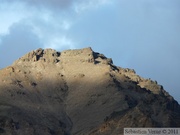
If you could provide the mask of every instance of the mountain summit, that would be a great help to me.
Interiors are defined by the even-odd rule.
[[[83,48],[85,49],[73,50],[68,50],[61,52],[51,49],[38,49],[29,53],[17,60],[10,66],[0,70],[0,134],[5,135],[91,135],[112,135],[123,134],[123,127],[178,127],[180,124],[180,106],[163,88],[163,87],[156,82],[149,79],[145,79],[136,74],[134,70],[126,68],[122,68],[114,65],[112,59],[106,57],[102,54],[95,52],[90,48]]]

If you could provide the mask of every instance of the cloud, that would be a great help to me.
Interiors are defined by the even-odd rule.
[[[51,10],[61,10],[66,9],[70,7],[72,3],[72,0],[34,0],[36,1],[32,0],[14,0],[16,1],[8,0],[2,0],[2,3],[7,3],[11,4],[18,3],[24,4],[26,7],[31,8],[39,8],[37,9],[41,10],[41,8],[47,8]]]
[[[66,36],[63,36],[59,37],[51,38],[48,43],[44,45],[44,48],[52,48],[58,50],[62,49],[60,50],[62,50],[68,47],[68,48],[73,49],[75,49],[75,43],[70,40],[72,39],[68,39]]]
[[[42,46],[41,41],[39,41],[38,37],[32,31],[32,27],[31,27],[27,25],[17,23],[10,27],[10,30],[8,34],[6,35],[1,35],[0,37],[1,41],[0,44],[0,56],[1,60],[0,67],[8,66],[8,65],[12,64],[12,62],[16,59],[17,59],[22,56],[26,53],[37,48],[38,46]]]
[[[58,15],[56,17],[52,16],[49,14],[48,13],[44,14],[42,12],[42,16],[34,17],[29,21],[25,20],[25,23],[30,25],[33,29],[32,31],[35,33],[43,44],[43,48],[52,48],[56,49],[67,48],[73,48],[73,45],[76,43],[73,43],[72,39],[68,36],[68,32],[71,27],[72,23],[69,19],[66,19],[66,17],[62,17],[62,16],[57,17]]]
[[[9,31],[9,27],[15,23],[19,22],[22,19],[26,16],[26,17],[29,16],[30,13],[26,12],[27,11],[23,9],[25,8],[20,4],[16,3],[18,4],[13,3],[9,4],[10,3],[5,3],[1,2],[0,7],[0,34],[7,34]]]
[[[73,24],[77,22],[78,16],[76,10],[77,9],[82,12],[86,9],[100,6],[101,5],[107,4],[109,0],[85,0],[87,1],[81,0],[37,0],[39,1],[25,0],[27,1],[21,0],[12,1],[10,0],[1,0],[2,4],[0,8],[1,13],[0,14],[0,15],[5,18],[0,18],[4,21],[0,21],[0,28],[2,29],[0,34],[8,34],[10,27],[15,23],[24,23],[24,25],[28,25],[32,27],[32,30],[38,37],[44,45],[44,47],[51,46],[55,46],[51,44],[53,44],[58,42],[62,44],[58,46],[65,46],[68,48],[73,48],[74,44],[77,44],[75,43],[73,44],[74,40],[69,36],[67,36],[70,28],[71,28]]]
[[[1,0],[1,3],[7,3],[11,4],[18,3],[24,4],[26,7],[30,8],[34,8],[39,10],[44,9],[46,9],[57,12],[60,11],[70,9],[74,9],[72,10],[78,11],[78,12],[88,8],[89,7],[97,7],[101,5],[110,3],[110,0],[85,0],[87,1],[81,0],[35,0],[37,1],[31,0],[18,0],[14,1],[10,0]]]
[[[29,5],[29,4],[33,6],[41,7],[45,8],[44,7],[46,8],[57,9],[62,9],[66,8],[70,6],[72,2],[72,0],[37,0],[39,1],[26,0],[27,4]]]
[[[74,9],[76,13],[80,13],[85,11],[86,10],[91,9],[91,10],[95,8],[98,8],[103,5],[108,5],[114,2],[110,1],[111,0],[85,0],[87,1],[81,0],[76,0],[78,1],[74,2]]]
[[[56,13],[60,11],[61,12],[65,11],[64,14],[68,9],[71,13],[75,11],[77,13],[84,11],[86,9],[94,7],[97,7],[106,3],[111,0],[85,0],[87,1],[81,0],[50,0],[52,1],[48,0],[40,0],[35,2],[31,0],[27,0],[25,3],[29,6],[30,6],[34,8],[42,9],[45,8],[52,11],[52,12],[56,12]],[[18,1],[22,1],[24,0],[20,0]]]

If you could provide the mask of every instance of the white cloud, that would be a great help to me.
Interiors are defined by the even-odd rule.
[[[17,3],[17,4],[8,5],[6,4],[1,3],[0,10],[0,34],[7,34],[9,31],[9,27],[15,23],[19,22],[25,15],[28,16],[28,13],[26,13],[22,12],[23,8],[22,5]]]
[[[87,1],[82,0],[78,0],[78,1],[74,3],[74,9],[76,13],[80,13],[86,10],[91,9],[95,9],[103,5],[111,4],[114,3],[110,0],[85,0]]]
[[[70,40],[72,39],[67,38],[66,34],[67,34],[69,29],[71,28],[72,24],[68,19],[60,17],[55,17],[50,15],[52,14],[48,12],[44,12],[41,17],[39,14],[37,18],[36,16],[31,19],[31,21],[25,20],[24,23],[28,24],[33,28],[32,30],[38,37],[43,44],[43,47],[46,48],[60,49],[61,48],[74,48],[74,43]]]
[[[44,46],[44,48],[51,48],[59,50],[60,49],[64,48],[68,48],[72,49],[76,47],[75,46],[74,42],[70,39],[69,40],[66,36],[62,36],[60,37],[56,37],[50,40],[49,39],[49,43],[48,41]]]
[[[46,0],[41,0],[35,1],[29,0],[23,1],[25,0],[18,0],[14,1],[8,0],[3,0],[1,1],[0,10],[0,17],[1,15],[0,22],[0,30],[1,28],[0,34],[7,34],[9,31],[9,27],[15,23],[21,22],[22,20],[26,23],[33,25],[37,33],[41,33],[36,29],[41,29],[42,27],[38,25],[38,27],[41,27],[41,28],[37,28],[37,23],[32,21],[39,19],[37,20],[41,21],[41,24],[44,20],[44,24],[48,24],[48,27],[55,28],[63,30],[69,30],[73,24],[74,20],[75,22],[75,17],[72,17],[72,15],[76,16],[74,12],[78,13],[82,12],[86,9],[96,8],[102,5],[111,3],[111,1],[109,0],[85,0],[87,1],[81,0],[74,1],[72,0],[50,0],[52,1]],[[61,8],[65,10],[66,10],[66,12],[61,10]],[[61,11],[57,11],[56,7],[57,8]],[[68,8],[71,7],[72,5],[72,8]]]
[[[29,8],[27,5],[25,5],[23,1],[19,0],[14,1],[8,0],[2,0],[0,6],[0,34],[8,34],[9,30],[10,27],[16,23],[20,23],[23,22],[29,24],[31,23],[34,17],[40,17],[44,19],[44,20],[47,19],[47,20],[49,19],[44,17],[48,17],[46,15],[46,13],[48,13],[47,9],[42,10]]]

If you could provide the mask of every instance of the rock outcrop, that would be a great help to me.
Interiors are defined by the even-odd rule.
[[[50,63],[55,63],[59,62],[59,60],[60,52],[56,52],[56,51],[52,49],[48,49],[44,50],[41,48],[38,49],[27,54],[23,57],[16,61],[14,64],[16,64],[20,62],[33,62],[40,61]]]
[[[145,79],[136,74],[135,70],[119,67],[114,65],[112,59],[106,57],[102,54],[95,52],[90,48],[83,48],[85,49],[73,50],[68,50],[61,52],[51,49],[38,49],[27,54],[16,61],[10,66],[0,70],[0,134],[5,135],[13,134],[14,135],[71,135],[112,135],[123,134],[123,127],[178,127],[180,124],[180,105],[157,82],[149,79]]]

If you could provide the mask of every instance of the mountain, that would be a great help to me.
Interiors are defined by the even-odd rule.
[[[85,49],[72,50],[68,50],[60,52],[52,49],[37,49],[16,60],[12,65],[0,70],[0,134],[5,135],[112,135],[123,134],[123,127],[178,127],[180,124],[180,105],[157,82],[149,79],[145,79],[136,74],[134,70],[126,68],[122,68],[114,65],[112,59],[106,57],[102,54],[95,52],[90,48],[83,48]]]

